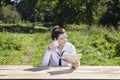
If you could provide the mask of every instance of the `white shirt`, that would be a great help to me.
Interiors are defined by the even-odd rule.
[[[46,49],[45,53],[44,54],[42,62],[43,66],[59,66],[59,60],[60,59],[58,53],[61,54],[58,52],[57,47],[54,47],[52,50],[48,50],[48,47]],[[76,54],[76,50],[75,50],[75,47],[70,43],[69,42],[66,42],[65,46],[63,47],[62,52],[64,51],[64,53],[63,54]],[[61,60],[62,65],[61,66],[71,66],[72,65],[62,60]],[[58,52],[58,53],[57,52]]]

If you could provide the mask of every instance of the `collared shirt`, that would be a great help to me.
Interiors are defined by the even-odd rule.
[[[58,54],[62,55],[61,54],[58,50],[57,47],[55,47],[51,50],[48,50],[48,47],[47,47],[44,54],[43,58],[42,63],[44,66],[59,66],[59,62],[60,56]],[[67,42],[66,43],[63,48],[61,52],[65,52],[63,54],[76,54],[76,52],[75,48],[71,43]],[[70,66],[72,65],[62,60],[61,61],[61,66]]]

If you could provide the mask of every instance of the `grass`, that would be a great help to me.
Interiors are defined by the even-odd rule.
[[[94,65],[98,66],[101,65],[108,66],[112,65],[116,66],[120,66],[120,35],[119,37],[120,33],[119,31],[113,31],[115,30],[110,31],[104,28],[96,26],[92,26],[89,30],[86,25],[67,25],[66,30],[67,30],[68,40],[70,42],[76,47],[76,50],[78,54],[82,54],[81,65]],[[43,32],[45,31],[34,33],[18,33],[4,32],[0,32],[0,65],[11,65],[9,64],[16,65],[35,65],[40,66],[45,49],[48,43],[51,42],[50,31],[50,30],[47,31]],[[43,26],[42,28],[44,28]]]

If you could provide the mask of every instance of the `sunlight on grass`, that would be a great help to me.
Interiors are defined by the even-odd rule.
[[[86,25],[80,25],[82,26],[76,25],[67,25],[66,30],[67,30],[68,40],[70,42],[76,47],[76,50],[78,54],[82,54],[81,65],[106,65],[104,66],[114,65],[119,66],[120,64],[120,45],[120,32],[114,31],[110,31],[106,29],[105,28],[92,26],[91,29],[88,29]],[[16,33],[4,32],[0,32],[0,65],[18,64],[19,65],[41,65],[42,58],[46,47],[49,42],[51,42],[51,35],[49,30],[46,32],[29,33],[25,34],[26,33]],[[41,26],[35,26],[36,29],[40,28],[41,29],[46,29],[46,30],[50,28],[48,28]]]

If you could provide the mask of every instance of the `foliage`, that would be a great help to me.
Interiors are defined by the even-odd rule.
[[[6,23],[15,23],[20,22],[21,18],[20,14],[16,11],[14,7],[10,5],[6,5],[8,6],[2,6],[0,9],[0,20]]]
[[[46,0],[30,0],[32,1],[26,0],[21,0],[19,4],[17,4],[17,9],[21,14],[23,19],[33,22],[37,22],[35,21],[39,22],[37,21],[42,22],[46,22],[47,21],[48,22],[53,21],[53,11],[55,3],[56,0],[48,0],[50,1]],[[20,8],[23,7],[25,8]]]
[[[71,35],[67,37],[69,38],[67,39],[71,42],[76,46],[77,53],[83,54],[82,55],[81,65],[108,65],[106,66],[111,65],[120,65],[118,57],[119,59],[120,55],[119,57],[120,50],[119,52],[120,48],[119,46],[118,46],[120,42],[119,35],[120,33],[118,32],[113,31],[115,30],[111,31],[108,31],[107,29],[100,27],[96,27],[92,26],[92,27],[89,31],[87,27],[86,29],[86,25],[77,26],[75,25],[69,25],[71,26],[67,25],[70,27],[68,27],[70,31],[68,31],[68,35]],[[71,32],[71,27],[72,29],[73,32]],[[107,35],[107,39],[106,37]],[[80,27],[82,28],[79,28]],[[111,61],[113,62],[110,62]]]
[[[35,24],[31,23],[27,22],[28,23],[23,23],[9,24],[0,24],[0,31],[3,32],[9,32],[16,33],[14,32],[21,33],[32,33],[41,32],[45,32],[49,30],[51,30],[47,27],[43,26],[43,24],[37,23],[33,23]]]
[[[12,3],[11,0],[0,0],[0,7],[8,5],[14,5],[13,1]]]
[[[16,5],[18,12],[22,15],[22,19],[29,21],[34,21],[34,13],[35,5],[37,1],[38,0],[21,0],[19,4],[17,4],[17,7]]]
[[[66,27],[68,37],[68,41],[72,43],[76,48],[76,50],[78,54],[82,54],[81,65],[102,65],[111,66],[109,65],[119,66],[120,64],[120,42],[120,32],[117,32],[113,30],[110,31],[102,27],[96,26],[92,26],[91,29],[87,29],[89,28],[85,25],[76,25],[72,24],[74,25],[65,25],[70,27]],[[41,65],[42,58],[46,47],[49,42],[51,42],[50,33],[50,31],[46,31],[48,32],[42,32],[30,34],[28,33],[14,33],[4,32],[0,33],[0,64],[3,65],[14,64],[19,65]]]
[[[105,15],[104,13],[100,20],[100,22],[101,24],[109,26],[112,25],[113,25],[117,30],[119,25],[120,19],[120,13],[119,15],[120,11],[120,1],[118,0],[112,0],[108,2],[107,5],[108,7],[106,13],[105,11]]]
[[[61,26],[63,26],[67,24],[79,24],[81,23],[89,25],[100,24],[107,26],[108,28],[115,27],[116,31],[117,30],[119,29],[120,19],[119,20],[120,14],[120,0],[67,0],[69,1],[63,0],[28,0],[15,0],[12,2],[9,0],[1,0],[0,3],[0,7],[5,7],[9,5],[13,6],[19,13],[21,15],[22,21],[39,22],[46,24],[49,22],[54,25],[57,24]],[[16,10],[15,13],[12,9],[14,15],[16,16]],[[3,14],[8,14],[5,10],[5,13]],[[11,13],[9,16],[12,17]],[[7,12],[8,10],[9,9],[10,10],[8,7]],[[10,13],[10,11],[9,12]]]

